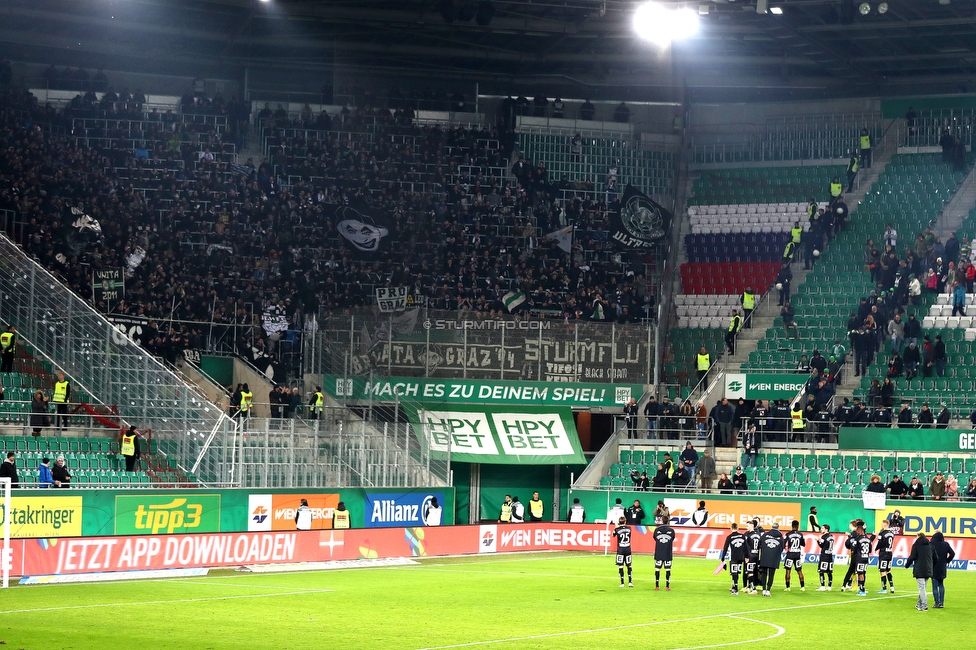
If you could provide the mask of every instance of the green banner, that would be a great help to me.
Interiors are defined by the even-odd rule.
[[[201,494],[186,493],[161,495],[145,494],[130,496],[116,496],[115,505],[115,534],[124,535],[220,532],[221,504],[221,496],[214,494]]]
[[[359,377],[345,378],[326,374],[323,378],[323,389],[334,397],[341,399],[413,402],[425,404],[477,404],[506,405],[554,405],[574,407],[601,407],[620,408],[632,398],[640,400],[644,388],[638,384],[617,384],[579,383],[455,380],[415,378],[375,378],[371,380]]]
[[[736,400],[742,398],[749,400],[760,399],[793,399],[804,386],[809,376],[805,374],[795,373],[784,374],[728,373],[725,380],[725,396],[730,400]]]
[[[886,428],[870,428],[840,427],[839,432],[838,445],[841,450],[881,450],[919,452],[973,452],[976,448],[976,430],[946,429]]]
[[[419,439],[431,452],[432,457],[472,463],[542,465],[585,463],[572,414],[570,408],[542,407],[510,407],[503,409],[489,409],[472,406],[453,406],[443,409],[434,409],[407,404],[405,409]]]

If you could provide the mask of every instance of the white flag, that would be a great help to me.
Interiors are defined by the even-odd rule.
[[[560,249],[567,253],[571,252],[574,226],[568,226],[568,227],[555,231],[545,236],[545,240],[555,240]]]

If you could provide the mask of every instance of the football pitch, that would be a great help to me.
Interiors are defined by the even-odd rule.
[[[652,647],[657,650],[732,647],[898,648],[967,647],[971,640],[971,612],[976,575],[959,570],[948,573],[946,609],[924,612],[915,611],[915,583],[909,570],[897,569],[895,595],[876,595],[880,583],[876,569],[868,573],[868,598],[838,591],[846,567],[836,566],[834,592],[817,592],[816,566],[806,565],[806,591],[783,591],[783,568],[778,571],[772,597],[729,594],[728,573],[712,576],[715,560],[676,558],[670,591],[654,590],[652,557],[634,556],[634,588],[620,588],[613,555],[545,553],[531,554],[421,559],[414,565],[292,573],[211,572],[210,576],[112,583],[21,586],[0,592],[0,643],[8,648],[140,648],[246,649],[259,648],[488,648],[502,650],[518,648],[599,648]]]

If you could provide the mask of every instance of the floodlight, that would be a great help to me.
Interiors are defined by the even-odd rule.
[[[775,15],[782,15],[783,13],[783,8],[778,6],[775,6],[770,8],[770,13],[771,13]]]
[[[882,2],[878,4],[877,9],[879,14],[883,14],[887,13],[889,6],[887,2]]]
[[[640,37],[662,46],[666,45],[672,41],[685,39],[695,34],[699,27],[699,18],[696,12],[688,8],[671,9],[654,2],[649,2],[639,6],[635,12],[633,20],[634,28]]]
[[[867,2],[863,2],[859,5],[858,10],[860,14],[865,16],[871,13],[871,5]]]

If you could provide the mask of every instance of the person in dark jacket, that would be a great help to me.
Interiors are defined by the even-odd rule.
[[[955,557],[955,553],[952,548],[945,540],[942,532],[936,532],[932,537],[930,544],[933,558],[933,571],[932,575],[933,589],[933,597],[935,601],[934,607],[939,609],[944,608],[945,592],[944,582],[947,575],[947,567]]]
[[[905,498],[908,492],[908,487],[902,479],[898,475],[894,475],[892,479],[887,485],[886,490],[891,498],[900,499]]]
[[[749,488],[748,477],[744,472],[742,467],[738,466],[735,473],[732,478],[732,482],[737,494],[744,494],[748,492]]]
[[[906,562],[905,568],[913,568],[913,576],[918,583],[919,595],[916,607],[917,611],[927,611],[928,607],[927,596],[927,580],[933,576],[934,570],[934,562],[931,544],[923,533],[919,532]]]
[[[657,472],[652,480],[652,486],[654,490],[665,490],[669,486],[671,482],[666,469],[664,463],[659,463]]]
[[[759,564],[762,572],[760,581],[763,585],[763,596],[770,596],[775,573],[780,563],[784,545],[784,539],[782,534],[779,530],[779,524],[774,522],[771,530],[764,533],[760,539],[760,559]]]
[[[718,479],[717,486],[721,494],[733,494],[735,486],[727,474],[722,473]],[[742,478],[746,478],[744,473]]]
[[[941,429],[947,429],[949,425],[952,415],[945,402],[941,403],[941,409],[937,417],[937,424],[936,428]]]
[[[917,421],[920,428],[928,429],[933,427],[935,420],[934,413],[929,408],[928,403],[923,403],[922,407],[917,417]]]
[[[43,427],[49,426],[50,417],[48,414],[48,397],[43,394],[39,389],[34,394],[31,403],[31,409],[30,424],[33,436],[40,436]]]
[[[9,478],[11,482],[11,488],[18,488],[19,486],[18,472],[17,471],[15,453],[13,452],[8,452],[5,461],[0,464],[0,478]]]
[[[908,498],[915,500],[920,500],[924,499],[924,487],[916,475],[912,478],[908,488]]]
[[[897,419],[899,428],[914,428],[913,417],[913,413],[908,403],[903,403]]]

